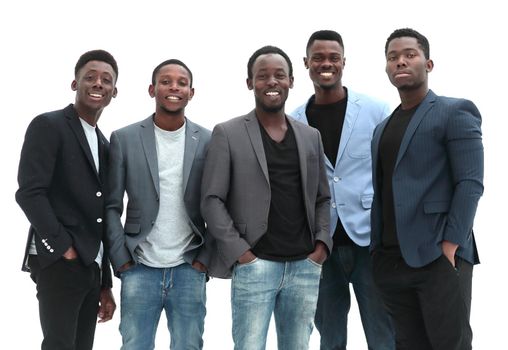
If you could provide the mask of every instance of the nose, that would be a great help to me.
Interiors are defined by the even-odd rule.
[[[397,60],[397,67],[401,67],[406,66],[406,62],[404,56],[402,55],[400,55]]]
[[[325,68],[326,69],[332,67],[332,64],[328,58],[327,58],[323,60],[321,64],[321,68]]]
[[[102,88],[103,84],[102,78],[101,77],[97,77],[94,82],[94,87]]]
[[[269,76],[269,77],[267,81],[267,84],[270,86],[274,86],[278,84],[278,82],[275,76],[273,75]]]
[[[169,84],[169,89],[173,91],[175,91],[179,90],[178,82],[173,82]]]

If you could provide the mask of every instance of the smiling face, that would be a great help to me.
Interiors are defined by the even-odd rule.
[[[151,84],[149,87],[149,92],[150,96],[155,98],[156,104],[156,113],[173,114],[183,114],[185,108],[194,95],[194,90],[191,86],[191,78],[189,73],[183,66],[176,64],[169,64],[160,68],[155,78],[155,85]]]
[[[252,78],[247,78],[247,84],[249,89],[254,91],[256,106],[265,112],[272,113],[277,113],[283,109],[289,93],[289,89],[293,87],[293,77],[289,75],[289,66],[284,57],[278,54],[263,54],[257,58],[252,67]]]
[[[426,91],[428,84],[428,73],[432,71],[433,67],[433,61],[426,58],[422,49],[419,45],[417,39],[412,37],[399,37],[393,39],[388,43],[386,57],[386,72],[391,83],[401,92],[420,91]]]
[[[76,91],[75,107],[81,117],[86,118],[94,116],[98,118],[103,109],[109,104],[112,98],[116,96],[117,90],[115,86],[116,80],[116,75],[110,64],[100,61],[89,61],[79,70],[71,85],[72,90]]]
[[[304,59],[305,67],[309,69],[309,75],[315,86],[322,89],[327,90],[335,88],[340,88],[342,85],[341,81],[344,67],[345,65],[344,50],[338,42],[333,40],[315,40],[308,49],[307,55]]]

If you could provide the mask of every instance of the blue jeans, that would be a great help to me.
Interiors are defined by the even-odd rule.
[[[369,350],[395,350],[395,337],[391,319],[385,308],[379,292],[373,280],[369,248],[355,245],[349,246],[340,246],[335,249],[323,265],[323,277],[320,284],[318,303],[315,320],[316,328],[320,331],[321,341],[321,350],[345,350],[347,343],[347,329],[348,313],[350,309],[350,282],[353,286]]]
[[[121,274],[121,313],[120,332],[122,336],[122,350],[143,350],[154,349],[156,332],[162,310],[165,310],[171,340],[170,349],[202,349],[203,345],[204,318],[206,313],[206,292],[205,288],[206,274],[195,270],[189,264],[185,263],[171,268],[152,268],[141,264],[137,264]]]
[[[278,346],[278,350],[295,350],[308,349],[308,345],[313,326],[313,319],[315,314],[321,271],[322,266],[308,259],[286,262],[276,262],[257,258],[249,263],[236,265],[233,272],[231,294],[233,339],[236,350],[265,350],[267,333],[272,313],[274,314]]]

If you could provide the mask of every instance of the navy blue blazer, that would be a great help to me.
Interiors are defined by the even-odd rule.
[[[478,202],[483,192],[484,161],[481,128],[481,114],[471,101],[439,96],[430,90],[415,112],[402,139],[392,178],[395,218],[398,238],[402,255],[408,265],[414,267],[424,266],[442,255],[441,242],[445,240],[459,244],[457,255],[472,263],[479,263],[472,227]],[[381,177],[379,173],[379,159],[378,150],[380,139],[392,115],[377,126],[373,134],[372,147],[374,197],[371,214],[371,251],[380,245],[383,225],[382,218]]]

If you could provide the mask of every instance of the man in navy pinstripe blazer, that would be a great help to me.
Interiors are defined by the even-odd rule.
[[[374,278],[388,310],[393,317],[396,333],[397,349],[436,349],[456,350],[471,349],[472,334],[469,321],[473,264],[479,263],[472,227],[478,202],[483,192],[483,153],[480,112],[471,101],[438,96],[428,89],[428,74],[433,68],[433,62],[429,57],[429,42],[423,35],[411,29],[398,29],[388,37],[385,48],[387,74],[391,82],[398,90],[401,100],[400,106],[374,130],[372,145],[374,199],[371,222],[372,228],[371,246]]]

